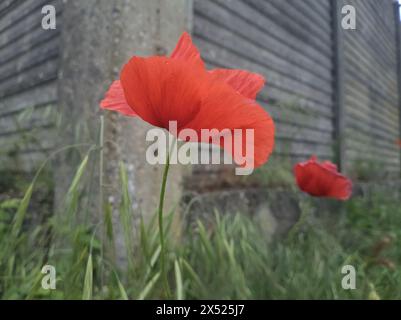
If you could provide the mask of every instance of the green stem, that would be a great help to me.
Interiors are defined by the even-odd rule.
[[[103,216],[104,212],[104,197],[103,190],[104,180],[103,182],[104,176],[103,177],[104,169],[104,118],[103,114],[100,118],[100,124],[99,145],[99,203],[100,217]],[[105,232],[105,235],[107,235],[107,232]]]
[[[159,203],[158,214],[159,226],[159,230],[161,250],[161,269],[165,292],[167,296],[170,296],[170,293],[165,264],[165,253],[166,255],[163,221],[163,211],[165,195],[166,188],[169,169],[170,167],[170,150],[166,156],[166,163],[164,169],[161,188]],[[176,140],[174,140],[172,148],[174,151]]]

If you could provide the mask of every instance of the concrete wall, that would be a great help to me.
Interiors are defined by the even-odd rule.
[[[145,156],[146,145],[145,141],[146,133],[150,126],[141,120],[124,117],[116,113],[99,111],[99,103],[112,81],[118,79],[120,69],[134,54],[141,56],[160,54],[166,54],[172,50],[181,33],[187,28],[190,11],[186,0],[160,1],[130,0],[88,0],[84,1],[68,1],[64,7],[64,24],[61,37],[61,51],[58,110],[63,116],[60,131],[60,145],[83,143],[99,144],[100,124],[100,114],[105,116],[104,137],[104,167],[99,170],[98,151],[94,156],[95,160],[91,166],[94,182],[99,176],[99,172],[104,175],[103,185],[96,184],[92,185],[90,203],[93,223],[102,222],[104,216],[99,207],[102,201],[111,203],[113,207],[113,222],[117,247],[122,249],[124,241],[118,210],[121,194],[121,184],[118,164],[124,163],[128,173],[129,191],[133,201],[133,220],[137,220],[142,215],[146,221],[154,214],[157,208],[159,190],[161,183],[162,167],[149,165],[146,161]],[[56,179],[59,183],[56,189],[56,203],[61,203],[70,182],[66,177],[72,177],[81,157],[75,152],[62,154],[57,161]],[[166,213],[180,200],[181,166],[175,166],[172,170],[169,182],[169,192],[166,207]],[[123,250],[118,250],[122,259],[125,255]],[[134,226],[138,225],[137,221],[132,221]]]
[[[135,227],[141,214],[146,221],[156,212],[163,168],[147,164],[145,158],[145,134],[150,126],[138,119],[128,119],[117,114],[99,111],[99,103],[112,81],[118,79],[120,69],[134,54],[142,56],[170,53],[182,32],[188,29],[192,12],[190,1],[182,0],[161,1],[131,0],[24,0],[0,1],[0,116],[1,170],[35,170],[51,152],[67,146],[81,145],[61,152],[53,162],[55,189],[55,208],[62,216],[65,196],[79,163],[91,147],[100,145],[100,115],[104,115],[103,149],[104,163],[103,169],[99,167],[100,150],[92,151],[86,178],[90,178],[93,183],[89,186],[88,204],[86,208],[94,225],[102,225],[104,217],[102,205],[107,202],[111,203],[115,242],[120,260],[125,258],[123,233],[119,219],[118,209],[121,196],[119,166],[122,162],[127,169],[130,193],[134,215],[131,221]],[[169,192],[166,205],[166,212],[170,211],[180,200],[181,166],[173,166],[169,182]],[[58,16],[56,30],[45,30],[41,27],[42,7],[47,4],[55,5]],[[83,219],[88,215],[82,207],[77,217]],[[98,183],[100,176],[104,177],[102,186]],[[29,133],[33,140],[25,141]]]

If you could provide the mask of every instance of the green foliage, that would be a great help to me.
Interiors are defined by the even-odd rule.
[[[287,158],[280,158],[273,155],[269,161],[268,164],[256,169],[252,175],[243,178],[255,182],[259,186],[273,188],[280,188],[290,190],[295,190],[295,183],[291,161]]]
[[[201,221],[185,233],[178,246],[171,227],[173,212],[166,217],[165,230],[167,254],[165,263],[172,298],[181,299],[400,299],[401,271],[401,207],[399,198],[378,194],[370,198],[355,198],[337,207],[327,206],[326,212],[319,212],[319,216],[336,215],[335,222],[325,223],[324,218],[316,219],[311,213],[314,209],[323,210],[319,200],[313,201],[309,199],[302,205],[303,213],[301,222],[283,239],[269,242],[267,235],[251,218],[241,215],[215,215],[214,222],[207,226]],[[120,172],[122,195],[119,209],[121,229],[125,231],[126,260],[130,263],[116,264],[117,251],[107,255],[105,250],[116,250],[104,244],[114,238],[111,222],[112,207],[105,205],[106,237],[102,229],[74,218],[75,214],[52,218],[46,224],[27,230],[22,227],[24,218],[29,215],[28,202],[34,188],[29,188],[22,200],[13,199],[0,202],[0,299],[151,299],[166,298],[166,294],[161,276],[159,231],[156,217],[148,223],[141,222],[138,228],[132,228],[131,224],[133,212],[124,165]],[[64,212],[80,212],[81,206],[77,195],[82,192],[84,172],[88,161],[86,157],[78,169],[67,197]],[[341,267],[347,264],[355,266],[357,274],[357,290],[344,290],[341,286]],[[57,277],[56,290],[46,290],[41,287],[42,274],[41,269],[46,263],[56,267]],[[128,230],[138,230],[139,235],[128,234]]]
[[[364,159],[358,159],[353,162],[352,167],[350,171],[353,175],[353,179],[357,181],[375,181],[386,178],[386,171],[383,170],[383,166],[379,161]]]
[[[11,198],[13,199],[8,199],[2,202],[0,202],[0,234],[6,232],[13,219],[13,215],[18,209],[20,201],[19,199],[15,199]]]
[[[86,270],[84,282],[83,295],[82,299],[85,300],[90,300],[92,299],[93,283],[93,269],[92,256],[90,253],[89,255]]]
[[[44,104],[46,105],[31,106],[27,107],[21,112],[11,116],[9,120],[12,124],[15,131],[18,132],[18,139],[15,139],[3,146],[0,151],[0,156],[2,156],[2,162],[0,165],[0,170],[4,171],[6,169],[11,167],[14,168],[19,168],[20,155],[21,151],[28,149],[47,150],[49,145],[44,141],[46,140],[43,136],[43,124],[54,123],[57,115],[57,108],[51,104]],[[52,129],[48,129],[49,134]]]

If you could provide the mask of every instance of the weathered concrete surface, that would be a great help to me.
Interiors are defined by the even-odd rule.
[[[246,214],[256,222],[269,238],[285,236],[303,216],[302,220],[307,219],[308,223],[314,223],[318,226],[323,223],[329,226],[335,225],[343,215],[347,213],[347,207],[345,202],[327,198],[312,197],[302,192],[286,189],[268,188],[255,188],[224,190],[200,193],[192,192],[186,193],[181,204],[186,230],[190,230],[199,219],[208,226],[213,225],[216,212],[225,215]],[[377,202],[383,196],[401,200],[401,180],[360,183],[354,183],[352,198],[361,198],[365,201]]]
[[[138,219],[141,213],[146,221],[156,211],[162,173],[160,167],[147,164],[145,157],[145,135],[150,126],[139,119],[126,118],[111,112],[100,112],[99,103],[112,81],[118,78],[121,67],[134,55],[144,56],[158,54],[168,54],[174,47],[181,33],[188,28],[190,16],[190,1],[182,0],[163,1],[129,0],[86,0],[84,1],[66,1],[64,8],[64,23],[62,33],[62,55],[59,84],[60,110],[63,116],[60,145],[80,143],[97,143],[99,134],[100,114],[105,115],[104,183],[104,198],[114,204],[113,222],[119,259],[123,260],[125,255],[122,232],[117,209],[120,197],[119,161],[123,161],[128,171],[129,191],[133,199],[134,219]],[[62,157],[56,171],[58,184],[56,192],[56,202],[60,203],[70,180],[78,162],[77,157],[70,155]],[[179,201],[182,170],[176,165],[171,167],[165,211],[168,212]],[[91,216],[94,223],[101,222],[103,217],[99,205],[100,185],[92,185],[91,200],[95,215]],[[93,166],[95,178],[100,175],[98,167]]]
[[[270,237],[285,234],[299,219],[301,212],[299,194],[293,192],[255,188],[237,190],[208,192],[203,194],[188,194],[184,197],[182,205],[183,218],[187,225],[187,227],[195,223],[198,219],[207,223],[212,223],[216,211],[221,214],[245,214],[253,218]]]

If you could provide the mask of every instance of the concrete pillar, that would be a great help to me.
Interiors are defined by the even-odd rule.
[[[104,198],[114,203],[113,210],[113,222],[118,258],[123,260],[125,255],[123,235],[119,220],[118,207],[120,196],[119,162],[123,161],[128,170],[129,190],[133,203],[134,219],[138,219],[140,213],[146,221],[156,212],[162,172],[162,167],[148,165],[145,158],[145,133],[151,127],[141,120],[123,117],[118,114],[99,111],[99,103],[112,81],[118,78],[121,67],[133,55],[145,56],[169,54],[175,45],[181,33],[189,28],[191,17],[191,0],[88,0],[82,1],[70,0],[65,2],[63,12],[59,92],[59,106],[62,116],[59,147],[71,144],[84,143],[94,143],[98,141],[101,113],[105,116],[104,138],[105,142],[104,155]],[[78,157],[71,152],[60,157],[56,170],[56,204],[61,202],[78,164]],[[103,218],[99,205],[99,171],[97,155],[95,152],[90,167],[93,172],[90,197],[92,223],[100,223]],[[166,203],[166,212],[179,202],[181,189],[182,168],[177,165],[172,167]]]

